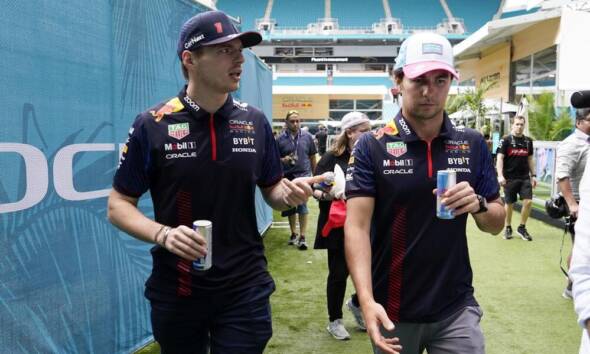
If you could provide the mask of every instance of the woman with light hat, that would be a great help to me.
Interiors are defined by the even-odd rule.
[[[346,264],[344,252],[344,238],[343,225],[333,224],[329,217],[333,201],[344,200],[343,191],[338,191],[334,187],[327,191],[320,188],[315,189],[313,195],[319,202],[319,214],[314,249],[328,249],[328,273],[326,290],[329,319],[327,330],[333,337],[339,340],[349,339],[350,335],[343,325],[342,312],[347,280],[349,274]],[[341,132],[329,150],[322,156],[315,170],[315,175],[320,175],[329,171],[334,171],[336,164],[340,167],[342,171],[346,171],[352,149],[359,136],[371,129],[370,121],[366,114],[359,112],[350,112],[343,117],[341,123]],[[359,304],[355,294],[347,303],[347,307],[351,310],[360,329],[365,329]]]

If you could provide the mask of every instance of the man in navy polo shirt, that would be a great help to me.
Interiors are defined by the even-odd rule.
[[[238,88],[244,60],[242,49],[260,43],[261,35],[255,32],[240,33],[223,12],[211,11],[194,16],[182,26],[177,51],[187,83],[177,96],[138,115],[130,131],[115,177],[108,203],[108,216],[111,222],[124,231],[141,240],[156,244],[152,249],[153,271],[146,284],[145,294],[152,307],[151,317],[154,336],[164,353],[249,353],[262,353],[272,334],[269,297],[274,289],[274,283],[268,271],[261,237],[257,230],[255,211],[255,186],[260,186],[265,199],[273,208],[284,210],[305,202],[312,192],[307,179],[283,179],[278,149],[269,124],[263,113],[257,109],[233,99],[229,93]],[[204,237],[192,229],[192,222],[198,218],[212,221],[212,245],[208,245]],[[137,208],[139,197],[150,190],[155,213],[155,221],[147,217]],[[193,269],[193,261],[207,254],[212,249],[212,267],[205,271]]]
[[[301,129],[301,122],[299,112],[295,110],[292,110],[287,113],[285,120],[286,129],[277,139],[283,169],[285,177],[290,180],[298,177],[311,176],[316,166],[316,156],[317,150],[311,134]],[[283,211],[281,215],[288,217],[291,233],[288,245],[295,245],[301,250],[307,250],[306,235],[308,216],[308,211],[307,204],[303,203],[289,210]],[[299,238],[297,232],[297,215],[299,224]]]
[[[484,339],[479,324],[482,313],[473,295],[472,276],[466,238],[466,219],[470,213],[481,230],[495,234],[502,230],[504,213],[491,156],[483,137],[474,130],[456,128],[443,110],[452,80],[457,75],[453,63],[452,47],[447,39],[434,33],[421,33],[410,36],[402,45],[394,69],[395,80],[400,89],[402,97],[401,113],[375,136],[364,134],[356,144],[347,172],[347,217],[345,227],[345,248],[349,269],[352,276],[375,353],[399,353],[401,343],[404,354],[422,353],[426,349],[429,354],[447,353],[484,354]],[[437,170],[456,170],[457,184],[443,194],[442,203],[453,210],[454,220],[437,219],[435,194]],[[375,229],[370,239],[371,226]]]

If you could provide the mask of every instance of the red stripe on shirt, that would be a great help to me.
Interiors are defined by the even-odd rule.
[[[214,115],[212,114],[211,113],[209,122],[210,130],[211,148],[212,160],[216,162],[217,157],[216,142],[216,134],[214,124]]]
[[[192,262],[181,258],[180,257],[176,264],[177,274],[177,288],[176,292],[178,296],[185,297],[192,295],[192,279],[191,274]],[[186,225],[192,228],[192,210],[190,193],[183,191],[178,191],[176,200],[179,225]]]
[[[403,261],[406,253],[407,215],[407,208],[394,208],[395,218],[392,227],[392,260],[389,271],[387,304],[386,311],[390,319],[394,322],[400,322],[400,315],[402,288],[403,268]]]

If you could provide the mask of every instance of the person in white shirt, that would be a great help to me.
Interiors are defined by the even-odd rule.
[[[590,107],[576,110],[576,130],[559,144],[557,149],[556,166],[556,176],[560,192],[566,200],[571,220],[575,220],[578,216],[579,187],[586,163],[588,152],[590,149]],[[572,284],[570,279],[567,286],[564,290],[563,297],[568,298],[572,297],[571,292]],[[575,232],[571,234],[573,243],[575,236]],[[567,261],[571,263],[571,255]]]
[[[578,219],[575,226],[575,230],[577,238],[573,248],[572,259],[569,276],[573,283],[573,291],[574,305],[578,318],[578,322],[583,329],[580,350],[580,354],[585,354],[590,353],[590,340],[589,336],[590,330],[590,169],[586,168],[580,186],[580,201],[578,211]]]

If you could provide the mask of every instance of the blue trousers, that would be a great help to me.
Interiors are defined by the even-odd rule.
[[[151,301],[151,316],[154,338],[160,344],[163,354],[208,354],[242,353],[247,354],[263,353],[265,347],[272,335],[270,296],[275,289],[274,282],[252,287],[237,292],[216,294],[196,295],[182,302],[171,302]]]

